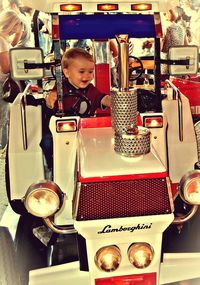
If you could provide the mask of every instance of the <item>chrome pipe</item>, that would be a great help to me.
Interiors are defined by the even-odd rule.
[[[129,89],[129,41],[128,35],[116,35],[117,42],[119,47],[119,91],[128,91]]]
[[[43,220],[47,227],[48,227],[54,232],[60,234],[70,234],[77,233],[77,231],[72,225],[68,226],[59,226],[54,223],[49,217],[45,218]]]
[[[174,222],[173,220],[173,224],[177,225],[182,224],[186,222],[192,218],[196,213],[198,209],[199,206],[197,205],[193,205],[190,211],[186,214],[185,215],[183,214],[180,216],[175,217]]]

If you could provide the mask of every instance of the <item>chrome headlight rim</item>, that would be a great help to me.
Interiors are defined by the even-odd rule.
[[[94,258],[94,261],[98,269],[105,272],[112,272],[116,271],[119,267],[121,263],[122,257],[120,248],[116,245],[107,245],[109,246],[104,246],[102,247],[98,250],[97,251]],[[111,255],[113,251],[113,255],[109,257],[110,264],[108,261],[106,264],[106,258],[105,254],[109,253],[109,251]],[[114,257],[112,264],[111,262],[111,258]],[[115,255],[116,253],[116,257]]]
[[[179,193],[182,200],[186,203],[190,205],[200,205],[200,174],[200,170],[190,170],[192,171],[188,171],[181,179],[179,185]],[[199,191],[192,191],[195,190],[195,186],[197,188],[199,188]],[[189,188],[191,192],[189,194]],[[194,194],[194,195],[193,196],[190,194]],[[195,195],[195,193],[196,193],[198,194]]]
[[[24,205],[27,211],[34,216],[41,218],[46,218],[52,216],[59,211],[63,203],[64,199],[64,195],[63,193],[57,184],[52,181],[46,180],[41,180],[40,182],[34,183],[30,185],[23,200]],[[32,205],[31,207],[31,199],[33,199],[40,201],[41,198],[49,200],[50,198],[54,199],[52,200],[55,204],[52,210],[48,209],[47,210],[45,215],[43,211],[40,213],[33,209]],[[44,205],[40,205],[43,206],[44,208]]]
[[[152,246],[149,243],[145,242],[133,242],[129,247],[127,252],[129,261],[135,268],[139,269],[143,269],[149,267],[154,257],[154,250]],[[138,248],[141,253],[141,257],[137,256],[138,254]],[[144,253],[148,253],[148,256],[144,256]]]

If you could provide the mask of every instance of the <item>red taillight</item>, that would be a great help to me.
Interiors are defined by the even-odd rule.
[[[58,120],[56,123],[56,130],[58,133],[65,132],[72,132],[77,131],[77,124],[76,120],[68,120],[70,121],[64,120]]]
[[[82,9],[82,5],[80,4],[64,4],[60,5],[60,11],[66,11],[70,12],[77,11],[81,11]]]
[[[161,116],[144,116],[143,119],[143,126],[147,128],[162,128],[163,126],[163,117]]]

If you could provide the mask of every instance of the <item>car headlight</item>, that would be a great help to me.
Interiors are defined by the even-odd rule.
[[[32,184],[28,189],[26,194],[24,198],[24,203],[25,207],[29,213],[33,215],[38,217],[45,218],[51,216],[57,212],[60,208],[62,204],[63,200],[63,194],[58,185],[51,181],[49,181],[45,180],[35,184]]]
[[[200,170],[192,170],[187,173],[181,178],[179,186],[179,190],[181,198],[187,203],[194,205],[200,205]]]
[[[153,258],[154,254],[153,248],[147,243],[135,243],[131,245],[128,250],[128,256],[130,263],[136,267],[137,268],[146,268],[151,262]]]
[[[114,271],[119,267],[121,260],[121,254],[120,250],[117,246],[113,245],[110,245],[112,246],[108,246],[100,248],[96,253],[95,258],[95,263],[99,269],[104,270],[102,271],[110,272]]]

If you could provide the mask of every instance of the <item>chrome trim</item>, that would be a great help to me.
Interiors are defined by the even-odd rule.
[[[31,86],[30,82],[26,87],[23,92],[23,96],[20,103],[21,117],[21,124],[22,132],[23,148],[25,150],[27,150],[28,146],[28,142],[27,129],[26,110],[27,103],[26,98],[26,96],[28,92],[31,87]]]
[[[182,102],[180,94],[180,91],[178,91],[178,113],[179,129],[179,138],[182,143],[183,140],[183,109]]]
[[[27,150],[28,146],[27,130],[26,115],[26,107],[25,103],[21,101],[20,107],[21,115],[21,126],[22,132],[23,148],[25,150]]]
[[[54,223],[51,219],[52,218],[48,217],[43,219],[44,223],[54,232],[60,234],[70,234],[77,233],[77,232],[73,225],[65,226],[59,226],[55,224]]]
[[[186,214],[184,216],[184,214],[178,217],[175,217],[174,222],[173,220],[173,224],[178,225],[178,224],[182,224],[186,222],[192,218],[196,213],[198,209],[199,206],[197,205],[193,205],[193,206],[190,211]]]
[[[174,202],[172,194],[171,185],[169,177],[166,177],[166,182],[168,191],[169,199],[170,204],[172,212],[174,212],[175,208],[174,207]]]
[[[77,184],[77,190],[75,192],[73,200],[73,208],[72,213],[73,219],[76,219],[78,212],[78,208],[80,196],[81,188],[81,184],[79,181]]]
[[[119,52],[119,91],[128,91],[129,89],[129,48],[129,38],[127,34],[123,34],[125,35],[116,35],[116,39],[118,44]]]
[[[58,196],[60,203],[58,208],[55,213],[59,211],[61,208],[63,204],[65,195],[57,184],[52,181],[48,180],[42,180],[36,183],[31,184],[28,189],[25,195],[22,200],[24,204],[25,207],[30,214],[31,212],[29,206],[27,202],[27,200],[30,194],[40,189],[46,189],[46,190],[56,194]],[[32,215],[34,215],[33,213]],[[42,216],[41,218],[43,218]]]
[[[194,128],[196,137],[197,147],[198,157],[198,161],[200,161],[200,121],[198,121],[194,124]]]
[[[192,181],[193,179],[197,180],[196,179],[200,180],[200,170],[196,169],[197,170],[192,170],[186,173],[181,179],[179,185],[179,191],[181,199],[188,204],[192,205],[195,204],[199,205],[200,204],[196,202],[190,203],[192,202],[188,201],[186,197],[185,198],[184,189],[185,185],[187,185],[187,183]]]
[[[178,102],[178,114],[179,130],[179,139],[182,143],[183,139],[183,111],[182,102],[179,89],[169,80],[167,80],[169,79],[165,80],[165,84],[166,86],[169,85],[173,90],[173,100],[177,100]]]

